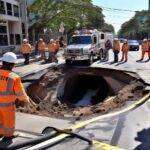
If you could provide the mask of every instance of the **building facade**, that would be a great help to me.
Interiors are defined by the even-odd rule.
[[[2,53],[6,51],[18,50],[20,46],[22,39],[28,37],[27,14],[27,9],[26,0],[0,0],[0,53]]]

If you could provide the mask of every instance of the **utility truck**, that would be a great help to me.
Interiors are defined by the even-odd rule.
[[[92,64],[95,59],[101,59],[103,53],[102,53],[105,48],[105,42],[109,39],[112,43],[113,39],[113,34],[111,33],[107,33],[99,31],[95,29],[93,30],[87,30],[75,31],[71,38],[70,37],[69,42],[65,50],[64,54],[66,62],[66,64],[70,64],[72,61],[81,60],[87,60],[89,64]]]

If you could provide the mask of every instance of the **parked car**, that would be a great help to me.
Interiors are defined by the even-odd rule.
[[[138,41],[136,40],[128,40],[128,43],[130,47],[129,51],[138,51],[139,49],[139,45],[140,45]]]
[[[138,40],[140,46],[143,42],[143,40]]]
[[[126,39],[122,38],[119,38],[120,43],[124,43],[124,40]]]

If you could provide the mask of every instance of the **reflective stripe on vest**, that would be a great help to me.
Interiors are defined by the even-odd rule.
[[[14,96],[15,95],[13,91],[13,87],[14,79],[13,81],[14,73],[10,73],[10,74],[7,81],[6,91],[0,91],[0,96]]]
[[[15,95],[19,97],[22,96],[24,96],[24,93],[22,92],[17,92]]]
[[[7,132],[11,132],[15,130],[15,128],[14,127],[10,128],[6,127],[2,124],[0,124],[0,129],[2,129],[6,131]]]
[[[7,107],[11,107],[15,105],[15,102],[11,102],[9,103],[0,103],[0,108]]]
[[[6,91],[12,91],[13,87],[14,80],[13,79],[9,77],[7,83]]]
[[[0,129],[4,127],[2,126],[4,125],[0,124]]]
[[[14,94],[14,92],[12,91],[3,91],[5,92],[0,92],[0,96],[13,96]]]
[[[10,132],[14,132],[15,128],[14,127],[12,128],[3,127],[3,130],[8,133]]]

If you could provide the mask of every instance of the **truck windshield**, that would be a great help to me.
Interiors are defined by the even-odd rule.
[[[91,36],[75,36],[74,38],[73,36],[70,42],[70,44],[91,44],[92,42]]]

